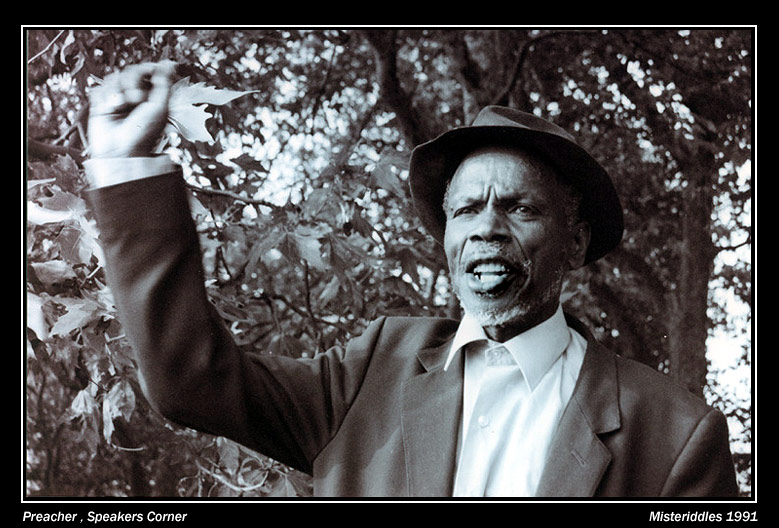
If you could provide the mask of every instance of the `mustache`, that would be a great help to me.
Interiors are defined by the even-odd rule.
[[[470,271],[479,264],[488,262],[499,263],[514,271],[527,274],[532,264],[527,257],[519,244],[509,244],[501,242],[480,241],[471,243],[461,259],[460,264],[461,269],[466,272]]]

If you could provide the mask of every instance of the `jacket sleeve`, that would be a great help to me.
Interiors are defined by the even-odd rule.
[[[727,498],[738,497],[738,490],[734,465],[728,442],[728,429],[725,417],[721,412],[711,409],[700,421],[690,436],[675,463],[663,488],[662,496],[672,497]]]
[[[97,219],[106,260],[107,276],[123,327],[138,358],[142,388],[151,404],[167,418],[182,425],[229,438],[302,471],[310,472],[314,458],[332,437],[358,391],[382,323],[379,319],[345,349],[337,348],[307,360],[244,354],[239,350],[206,295],[199,242],[189,208],[187,191],[179,172],[93,190],[90,197]]]

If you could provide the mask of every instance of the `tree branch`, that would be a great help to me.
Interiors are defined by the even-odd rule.
[[[354,120],[347,134],[340,143],[340,148],[331,161],[323,170],[319,175],[319,180],[328,181],[335,177],[348,160],[355,146],[359,141],[365,128],[373,118],[376,110],[376,106],[372,106],[364,111],[364,113]]]
[[[668,287],[664,282],[657,269],[646,262],[643,257],[627,250],[622,246],[618,246],[610,252],[608,260],[627,271],[632,273],[639,277],[647,289],[656,293],[667,291]],[[602,261],[597,264],[599,266],[609,266]]]
[[[27,64],[31,64],[35,60],[47,52],[54,43],[66,30],[60,30],[58,34],[47,44],[45,48],[28,60]]]
[[[408,144],[413,147],[428,140],[431,136],[427,129],[420,121],[412,105],[410,95],[405,92],[399,82],[397,68],[397,56],[396,31],[380,30],[371,30],[361,32],[373,48],[376,65],[376,72],[382,100],[391,111],[395,113],[401,131]]]
[[[265,293],[261,296],[269,301],[272,300],[276,300],[280,301],[289,309],[301,317],[311,319],[317,323],[331,326],[340,330],[347,336],[352,336],[353,332],[341,324],[336,322],[326,320],[309,314],[281,294],[273,292],[274,293]]]
[[[321,336],[319,328],[318,319],[314,313],[312,306],[311,299],[310,272],[308,263],[304,260],[304,275],[305,299],[306,309],[313,326],[319,348],[322,349]]]
[[[534,37],[524,42],[516,56],[515,60],[512,66],[511,72],[503,88],[492,100],[492,104],[497,104],[504,105],[508,104],[509,96],[511,92],[521,80],[522,71],[532,48],[543,41],[563,35],[569,35],[576,34],[581,35],[594,33],[594,31],[588,30],[556,30]]]
[[[48,144],[34,139],[27,139],[27,151],[28,155],[36,159],[45,160],[49,159],[56,155],[68,155],[80,166],[84,160],[84,155],[80,150],[69,147]]]
[[[282,207],[264,200],[248,198],[233,192],[214,189],[208,189],[191,184],[187,184],[187,187],[195,192],[225,197],[251,205],[256,205],[268,207],[274,209],[279,209]]]
[[[452,57],[457,68],[457,73],[460,80],[469,90],[479,92],[482,76],[478,64],[472,60],[465,39],[465,35],[461,32],[454,32],[449,34],[447,40],[452,49],[453,53]]]
[[[751,244],[751,239],[752,237],[750,232],[746,239],[742,242],[734,245],[726,246],[715,246],[715,250],[718,252],[727,251],[732,251],[736,250],[740,248]]]

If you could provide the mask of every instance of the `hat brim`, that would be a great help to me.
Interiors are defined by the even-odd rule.
[[[414,206],[423,226],[434,239],[443,244],[446,220],[442,205],[447,184],[464,157],[477,148],[492,145],[513,145],[533,150],[542,156],[558,170],[563,179],[576,187],[581,194],[582,199],[580,211],[581,218],[589,223],[591,238],[585,258],[585,264],[599,259],[618,245],[622,237],[624,226],[622,208],[618,195],[610,178],[602,166],[577,144],[557,135],[533,129],[510,126],[473,126],[454,129],[413,149],[409,167],[409,182]]]

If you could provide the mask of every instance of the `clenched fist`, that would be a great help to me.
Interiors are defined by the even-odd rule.
[[[168,102],[176,64],[169,61],[134,65],[106,77],[101,85],[95,88],[90,95],[90,112],[88,124],[88,133],[90,153],[91,158],[106,158],[148,156],[152,154],[166,124],[168,113]]]

